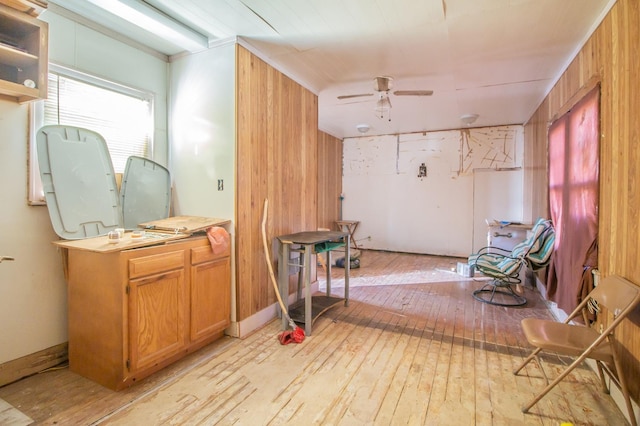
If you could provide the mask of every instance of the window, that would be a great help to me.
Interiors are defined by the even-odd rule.
[[[59,124],[86,128],[101,134],[107,143],[115,173],[123,173],[127,159],[130,155],[152,158],[153,114],[153,97],[151,93],[138,90],[59,66],[50,64],[48,79],[48,99],[31,104],[30,118],[29,181],[29,204],[45,204],[44,194],[37,164],[36,137],[37,132],[42,126]]]

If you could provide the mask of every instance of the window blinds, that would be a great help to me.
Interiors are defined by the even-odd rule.
[[[148,158],[150,153],[153,125],[152,103],[149,99],[132,95],[85,82],[53,72],[49,72],[48,97],[44,105],[44,125],[60,124],[86,128],[99,133],[106,140],[115,172],[120,173],[124,172],[127,158],[132,155]]]

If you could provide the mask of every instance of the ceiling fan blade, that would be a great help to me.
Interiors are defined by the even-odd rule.
[[[337,99],[341,100],[345,99],[349,99],[359,97],[373,96],[373,94],[372,93],[368,93],[366,94],[362,94],[344,95],[338,96]]]
[[[434,93],[433,92],[432,90],[401,90],[393,92],[394,95],[399,96],[430,96]]]
[[[349,99],[343,100],[336,105],[346,106],[350,105],[366,103],[370,103],[371,101],[370,99],[362,98],[357,98],[353,99]]]

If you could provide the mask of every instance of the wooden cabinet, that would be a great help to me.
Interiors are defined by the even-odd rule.
[[[115,390],[124,388],[168,365],[187,354],[221,337],[230,322],[230,250],[215,255],[206,236],[196,236],[155,246],[108,252],[98,252],[66,247],[69,315],[69,361],[71,370]]]
[[[0,4],[3,4],[26,14],[36,17],[45,10],[47,9],[48,5],[48,0],[0,0]]]
[[[24,13],[4,4],[19,5],[28,3],[15,1],[9,3],[5,0],[0,2],[0,95],[14,99],[19,102],[24,102],[47,98],[48,43],[48,24],[27,13],[34,9],[26,7]]]
[[[187,286],[185,280],[185,249],[129,259],[129,283],[126,291],[128,295],[130,355],[128,359],[130,372],[135,375],[181,352],[187,344],[185,328],[186,296]]]
[[[191,248],[190,307],[190,341],[197,342],[205,340],[213,333],[228,326],[231,312],[230,297],[230,286],[231,274],[229,258],[215,255],[209,247]]]

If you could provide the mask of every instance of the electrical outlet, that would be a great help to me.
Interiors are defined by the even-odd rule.
[[[223,191],[224,187],[223,179],[218,179],[217,183],[218,189],[218,191]]]

